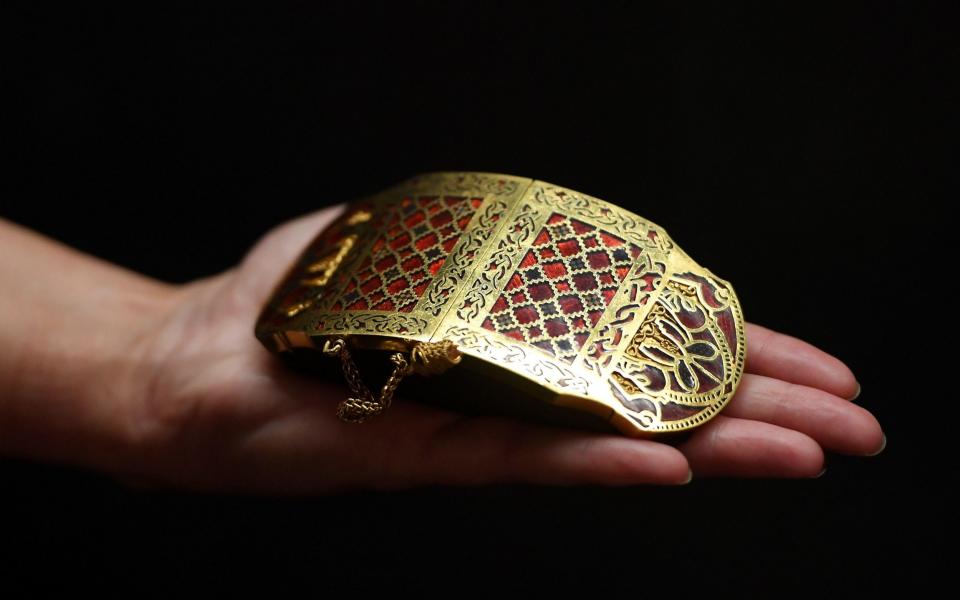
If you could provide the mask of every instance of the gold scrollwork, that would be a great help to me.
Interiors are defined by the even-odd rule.
[[[497,362],[517,367],[523,371],[547,383],[567,389],[571,392],[588,393],[589,381],[557,362],[541,356],[537,353],[528,353],[522,346],[502,341],[467,327],[450,327],[444,334],[444,338],[453,341],[461,351],[483,356]]]
[[[487,303],[488,299],[498,291],[506,277],[513,269],[528,241],[533,235],[538,214],[532,206],[525,204],[514,218],[511,225],[498,243],[496,251],[487,262],[486,268],[477,271],[477,275],[457,310],[457,317],[468,322],[478,316]]]
[[[465,232],[456,250],[448,259],[450,267],[445,266],[444,270],[427,291],[424,299],[418,309],[429,313],[434,316],[439,316],[449,300],[453,292],[466,277],[469,269],[508,207],[503,200],[494,200],[487,205],[477,217],[474,227]]]
[[[609,229],[612,233],[622,236],[626,239],[645,248],[658,250],[668,254],[674,245],[665,234],[652,224],[620,210],[616,210],[605,202],[599,201],[588,196],[552,186],[537,186],[533,193],[533,199],[539,203],[560,210],[566,214],[582,218]]]

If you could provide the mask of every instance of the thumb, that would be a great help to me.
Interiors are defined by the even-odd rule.
[[[239,266],[239,278],[242,283],[244,295],[258,305],[263,304],[288,268],[290,264],[323,229],[339,217],[345,209],[346,204],[338,204],[302,216],[277,226],[263,235],[248,252]]]

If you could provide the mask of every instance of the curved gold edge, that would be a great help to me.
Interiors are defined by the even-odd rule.
[[[663,434],[676,433],[693,429],[711,419],[722,410],[736,392],[740,382],[738,377],[732,393],[704,409],[707,416],[698,421],[675,422],[678,426],[669,428],[651,429],[643,428],[630,416],[630,412],[614,399],[610,401],[560,393],[553,389],[549,390],[555,395],[545,398],[543,394],[533,394],[538,386],[545,387],[543,383],[517,372],[510,370],[510,376],[499,378],[506,381],[513,380],[509,385],[514,389],[538,396],[542,402],[589,413],[606,420],[621,433],[633,437],[648,439],[658,437]],[[330,336],[308,336],[299,330],[272,334],[271,339],[277,353],[291,352],[300,349],[318,350],[323,346],[322,341]],[[404,340],[372,337],[360,340],[358,336],[350,339],[351,345],[358,349],[389,351],[409,351],[409,344]],[[473,363],[489,364],[484,359],[475,357],[475,361],[463,367],[468,369]],[[480,373],[485,373],[484,368],[474,369]]]

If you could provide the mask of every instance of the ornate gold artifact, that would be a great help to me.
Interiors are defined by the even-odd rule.
[[[385,410],[406,374],[435,375],[410,388],[416,398],[443,396],[451,406],[499,407],[562,423],[615,429],[632,436],[687,430],[703,423],[719,412],[736,391],[743,372],[745,349],[743,315],[732,286],[689,258],[659,226],[605,201],[541,181],[493,173],[447,172],[420,175],[351,205],[338,220],[317,235],[283,277],[257,321],[255,335],[269,350],[328,368],[337,359],[354,396],[337,406],[340,419],[359,423]],[[382,390],[373,394],[361,378],[360,357],[391,366]],[[404,390],[421,377],[404,381]]]

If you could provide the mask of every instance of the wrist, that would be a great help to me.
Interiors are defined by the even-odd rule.
[[[112,470],[123,462],[130,443],[126,425],[133,377],[146,339],[175,303],[181,287],[152,280],[78,252],[32,232],[0,221],[0,281],[0,344],[5,349],[0,355],[0,454]]]
[[[18,366],[9,373],[13,392],[3,404],[1,451],[9,454],[108,469],[118,467],[130,450],[129,415],[138,391],[136,379],[146,341],[154,325],[162,319],[177,291],[159,286],[151,291],[118,288],[97,290],[85,301],[90,304],[72,314],[52,315],[34,309],[30,320],[44,325],[31,329],[20,345]]]

